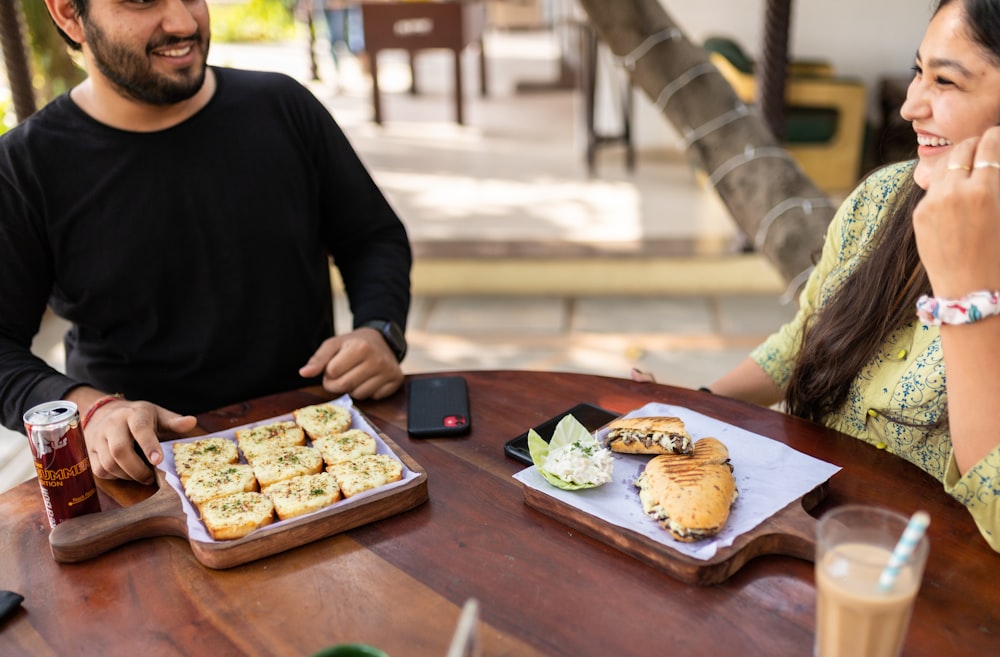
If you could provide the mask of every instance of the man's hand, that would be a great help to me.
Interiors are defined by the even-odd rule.
[[[322,374],[324,389],[334,394],[347,394],[356,399],[380,399],[388,396],[397,390],[404,380],[404,375],[391,350],[380,333],[372,328],[359,328],[347,334],[330,338],[324,341],[306,364],[299,371],[300,375],[308,378]]]
[[[93,412],[84,431],[84,436],[93,472],[96,477],[107,479],[125,479],[147,484],[155,482],[155,474],[145,464],[135,450],[135,444],[140,447],[151,464],[156,465],[163,461],[163,453],[159,441],[159,433],[182,435],[194,429],[198,420],[192,416],[183,416],[148,402],[126,400],[122,399],[102,406]],[[86,389],[76,389],[69,397],[85,413],[99,394]]]

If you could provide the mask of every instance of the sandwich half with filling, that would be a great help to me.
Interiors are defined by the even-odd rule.
[[[692,454],[693,442],[685,427],[684,423],[680,418],[664,416],[649,416],[647,417],[637,417],[619,418],[608,424],[609,431],[605,439],[607,448],[614,452],[636,454]]]
[[[709,436],[696,441],[692,455],[659,455],[650,460],[636,482],[644,512],[659,523],[677,540],[685,542],[698,541],[717,535],[728,521],[732,504],[737,500],[738,492],[727,447],[720,441]]]

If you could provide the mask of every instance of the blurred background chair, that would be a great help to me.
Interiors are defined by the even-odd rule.
[[[866,131],[866,87],[861,81],[837,76],[829,62],[818,60],[789,61],[785,89],[786,111],[785,134],[777,136],[810,178],[823,190],[840,191],[852,188],[860,178]],[[757,101],[757,81],[754,74],[755,63],[736,42],[729,38],[716,36],[707,38],[703,44],[713,62],[743,102],[751,104]]]

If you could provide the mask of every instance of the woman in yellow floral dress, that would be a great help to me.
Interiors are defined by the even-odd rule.
[[[1000,127],[1000,64],[1000,0],[944,0],[939,4],[917,53],[913,79],[900,114],[912,124],[918,144],[917,160],[885,167],[868,177],[844,203],[830,224],[821,258],[802,291],[798,316],[755,349],[745,361],[710,386],[715,393],[767,405],[781,403],[789,413],[824,423],[910,461],[943,482],[945,490],[968,508],[985,539],[1000,552],[1000,329]]]

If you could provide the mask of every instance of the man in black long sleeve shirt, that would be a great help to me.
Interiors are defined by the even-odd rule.
[[[67,39],[81,44],[91,77],[0,139],[0,408],[5,426],[19,428],[22,413],[36,403],[61,398],[76,401],[84,413],[101,396],[115,392],[129,400],[99,406],[85,431],[95,475],[148,480],[150,474],[130,452],[133,437],[154,463],[160,460],[156,429],[183,432],[191,428],[190,413],[320,380],[330,392],[364,398],[391,395],[402,381],[400,345],[379,333],[403,330],[409,306],[410,249],[405,229],[324,107],[306,89],[286,76],[206,67],[208,20],[204,1],[164,0],[152,3],[114,3],[109,0],[45,0]],[[73,324],[66,338],[67,374],[58,374],[29,352],[46,304]],[[331,257],[344,281],[357,329],[334,337],[329,265]]]

